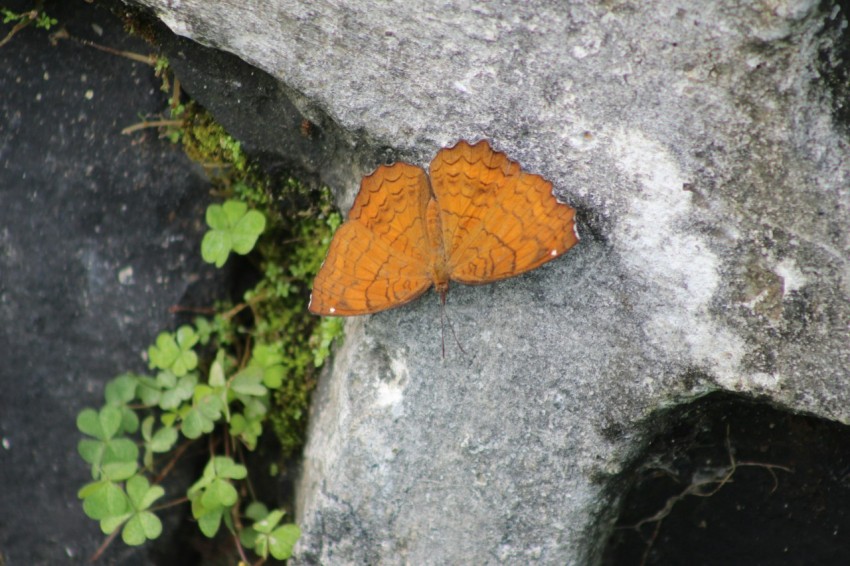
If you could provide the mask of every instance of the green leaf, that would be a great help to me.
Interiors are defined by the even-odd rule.
[[[221,416],[221,412],[223,408],[223,401],[212,391],[209,393],[204,395],[196,400],[195,405],[202,414],[208,419],[212,421],[220,420]]]
[[[104,534],[111,534],[133,515],[130,513],[125,513],[120,515],[107,517],[100,521],[100,525],[101,529]]]
[[[172,389],[176,387],[178,382],[178,378],[174,373],[169,370],[160,371],[157,375],[156,382],[158,387],[164,390]]]
[[[219,350],[215,360],[210,367],[208,381],[209,385],[214,388],[223,387],[226,383],[223,360],[224,350]]]
[[[238,499],[238,493],[231,483],[225,479],[221,478],[216,478],[209,487],[205,490],[201,500],[204,507],[211,508],[219,506],[226,507],[230,507],[234,505]]]
[[[270,367],[265,368],[263,376],[263,382],[266,387],[273,389],[277,389],[282,385],[285,375],[285,370],[283,365],[275,365]]]
[[[161,420],[165,426],[170,426],[168,427],[174,426],[178,418],[178,413],[174,412],[165,413],[161,416]]]
[[[203,317],[196,317],[193,322],[200,342],[203,345],[207,345],[212,335],[214,330],[212,325],[208,319]]]
[[[150,346],[148,350],[149,364],[152,369],[170,370],[176,377],[181,377],[197,367],[197,354],[191,349],[198,342],[198,337],[190,326],[184,325],[174,334],[165,332],[158,334],[155,345]]]
[[[265,514],[265,506],[260,505],[254,511],[253,515],[257,517],[263,517],[255,522],[252,526],[244,529],[239,539],[245,547],[252,548],[261,558],[267,558],[270,552],[275,559],[284,560],[291,557],[293,548],[301,534],[298,525],[290,524],[278,525],[285,513],[280,509]]]
[[[152,414],[144,419],[141,424],[141,431],[142,437],[146,442],[150,442],[152,436],[155,419]]]
[[[122,437],[113,439],[105,443],[105,448],[102,460],[104,464],[113,463],[122,463],[135,462],[138,457],[138,446],[130,439]]]
[[[243,546],[250,549],[254,549],[256,545],[257,539],[259,535],[257,531],[250,527],[244,527],[239,534],[240,541]],[[267,556],[262,556],[263,558],[267,558]]]
[[[176,336],[177,342],[182,352],[190,351],[198,342],[199,338],[192,327],[187,325],[182,325],[177,331]],[[188,368],[193,370],[194,368]]]
[[[164,453],[170,451],[178,439],[178,433],[176,429],[172,427],[163,427],[154,434],[149,445],[152,452],[159,453]]]
[[[219,508],[204,515],[198,518],[199,527],[203,534],[212,539],[218,531],[224,509]]]
[[[213,263],[218,267],[222,267],[231,251],[243,255],[248,253],[253,249],[260,234],[264,231],[266,220],[262,213],[254,210],[248,210],[244,202],[233,200],[229,200],[221,205],[210,205],[206,212],[206,221],[211,229],[203,238],[201,249],[203,259],[209,263]]]
[[[244,409],[244,415],[249,421],[258,420],[262,420],[268,411],[267,405],[268,399],[266,398],[243,398],[242,401],[245,406]]]
[[[168,411],[176,409],[185,401],[189,400],[193,396],[198,380],[197,374],[193,372],[179,378],[172,388],[165,389],[162,393],[159,405],[161,409]]]
[[[203,470],[201,478],[194,484],[190,488],[188,492],[190,498],[197,496],[214,483],[218,478],[233,479],[244,479],[247,475],[247,468],[240,464],[235,463],[232,458],[224,456],[216,456],[209,461]]]
[[[131,462],[115,462],[102,465],[103,477],[109,480],[117,482],[126,480],[135,474],[138,468],[138,464],[135,461]]]
[[[249,450],[253,451],[257,447],[258,438],[262,433],[262,424],[261,420],[247,420],[243,414],[237,413],[232,416],[230,427],[230,434],[240,439],[246,446]]]
[[[99,520],[123,514],[127,511],[129,504],[126,494],[118,485],[111,481],[105,480],[89,484],[81,489],[78,495],[84,494],[83,505],[83,509],[86,515],[92,519]]]
[[[93,477],[98,478],[108,473],[106,467],[112,464],[121,464],[125,466],[135,466],[138,455],[138,447],[129,439],[121,437],[102,440],[83,439],[78,444],[78,451],[81,457],[88,463],[92,465]],[[91,422],[97,422],[100,430],[92,430],[100,434],[104,434],[98,418]],[[84,427],[92,428],[89,423],[83,423]],[[120,474],[123,468],[119,468],[115,471]]]
[[[134,515],[127,522],[122,532],[122,540],[129,546],[137,546],[142,544],[148,540],[152,540],[158,538],[162,531],[162,525],[160,520],[153,513],[145,511]]]
[[[208,225],[215,230],[227,231],[247,210],[247,204],[240,201],[229,200],[222,205],[213,204],[208,207],[206,213],[206,220]]]
[[[138,416],[134,410],[126,406],[122,406],[120,409],[122,417],[120,431],[129,434],[135,434],[139,426]]]
[[[148,480],[143,476],[139,475],[135,475],[128,480],[126,484],[126,491],[131,504],[136,511],[143,511],[147,509],[158,499],[165,495],[165,490],[159,485],[151,486]]]
[[[105,397],[107,404],[115,406],[126,405],[135,399],[138,381],[134,374],[126,373],[117,377],[108,383],[105,389]]]
[[[245,516],[255,521],[255,522],[261,520],[267,516],[269,512],[267,507],[263,503],[258,501],[254,501],[246,507],[245,512],[244,511]]]
[[[244,255],[250,252],[253,248],[259,236],[265,229],[266,220],[263,214],[255,210],[250,210],[235,223],[231,232],[233,250],[240,255]]]
[[[148,350],[149,364],[152,369],[157,368],[165,370],[169,369],[179,356],[181,352],[174,337],[171,333],[163,332],[158,335],[155,344],[150,346]]]
[[[262,384],[263,380],[263,371],[261,367],[257,366],[250,366],[235,375],[232,379],[231,388],[236,394],[255,396],[261,396],[266,394],[267,388]]]
[[[344,321],[342,317],[322,317],[317,328],[311,338],[312,343],[318,342],[318,345],[312,349],[313,359],[315,367],[320,367],[329,356],[332,343],[335,339],[343,334],[344,325]]]
[[[198,408],[192,408],[183,419],[181,431],[186,438],[195,439],[206,433],[212,432],[214,425],[212,421],[204,416]]]
[[[147,510],[153,502],[164,495],[164,490],[159,486],[150,486],[148,480],[142,476],[134,475],[126,481],[126,492],[113,482],[106,480],[89,484],[79,491],[78,495],[84,499],[83,506],[85,513],[90,517],[99,521],[103,533],[110,534],[123,524],[122,539],[129,545],[139,545],[150,539],[158,537],[162,529],[161,523],[155,515]]]
[[[279,388],[282,384],[285,373],[283,362],[283,357],[280,351],[280,343],[272,344],[258,344],[254,349],[249,366],[258,366],[263,369],[263,382],[266,387],[274,389]]]
[[[286,524],[274,530],[269,537],[269,548],[273,557],[279,560],[286,560],[292,556],[292,551],[301,534],[300,528],[294,524]]]
[[[102,441],[90,439],[83,439],[78,444],[78,452],[83,459],[85,461],[90,464],[99,464],[102,459],[105,446]]]
[[[144,405],[150,407],[159,405],[162,392],[161,393],[162,388],[159,384],[157,380],[146,376],[139,376],[137,393],[139,398]]]
[[[245,202],[231,199],[223,203],[222,208],[226,218],[227,226],[230,227],[235,226],[247,212],[248,208]]]
[[[106,406],[97,412],[92,409],[85,409],[77,416],[77,426],[80,431],[90,436],[103,440],[107,440],[111,438],[120,430],[122,421],[122,415],[120,410],[114,407]]]
[[[214,428],[215,422],[221,418],[221,413],[223,406],[221,399],[217,397],[213,389],[205,385],[200,384],[195,387],[193,404],[183,417],[183,425],[182,430],[185,437],[192,439],[198,438],[202,434],[211,432]]]
[[[244,479],[247,475],[247,468],[243,465],[235,463],[232,458],[222,456],[218,456],[213,459],[213,465],[216,476],[233,479]]]
[[[276,510],[271,512],[263,519],[255,523],[253,526],[258,532],[266,534],[270,533],[277,525],[284,516],[284,512],[280,510]]]
[[[225,264],[232,247],[231,235],[227,232],[215,230],[206,233],[202,239],[201,252],[203,260],[214,265],[219,269]]]

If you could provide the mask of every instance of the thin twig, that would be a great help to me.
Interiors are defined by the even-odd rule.
[[[113,540],[117,537],[121,530],[120,528],[116,528],[104,541],[96,551],[90,558],[89,561],[93,563],[97,561],[111,544]]]
[[[774,470],[781,470],[793,474],[793,469],[782,465],[751,461],[736,461],[731,445],[730,434],[730,428],[727,424],[725,444],[730,463],[727,467],[718,469],[716,474],[711,478],[699,480],[694,480],[681,492],[667,499],[663,507],[651,516],[643,518],[633,525],[619,527],[636,530],[640,535],[640,528],[649,523],[655,523],[654,528],[646,542],[646,546],[640,564],[644,566],[648,559],[653,545],[659,534],[662,522],[672,511],[675,505],[690,495],[701,497],[710,497],[716,494],[728,483],[732,481],[732,477],[739,467],[757,467],[766,469],[773,476],[774,484],[771,493],[775,492],[778,487],[778,478]],[[702,491],[708,486],[714,487],[707,491]]]
[[[134,52],[121,50],[95,43],[89,40],[76,37],[68,33],[66,29],[62,28],[50,36],[51,43],[56,44],[58,40],[65,39],[74,41],[84,46],[89,47],[114,55],[122,57],[151,66],[155,65],[158,58],[154,55],[144,55]]]
[[[143,121],[124,128],[121,131],[122,134],[127,135],[143,129],[173,126],[174,127],[178,127],[183,125],[183,120],[152,120],[150,121]]]
[[[158,484],[167,476],[187,449],[194,443],[194,440],[189,440],[179,447],[171,459],[162,470],[154,479],[153,484]]]
[[[37,17],[39,13],[39,9],[34,9],[22,15],[25,15],[27,19],[24,19],[18,22],[2,40],[0,40],[0,48],[6,44],[20,31],[31,24]]]
[[[179,498],[157,506],[151,508],[150,511],[153,512],[162,510],[179,505],[181,505],[189,501],[189,498],[185,496]]]

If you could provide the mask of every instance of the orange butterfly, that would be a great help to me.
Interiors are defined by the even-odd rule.
[[[334,235],[327,256],[314,282],[309,309],[313,314],[343,316],[372,313],[402,305],[418,297],[433,285],[444,303],[450,280],[466,284],[482,284],[514,276],[535,268],[563,254],[578,242],[573,207],[558,202],[552,194],[552,184],[540,176],[525,172],[503,153],[493,151],[485,140],[472,145],[460,140],[454,147],[440,149],[430,166],[430,175],[419,167],[405,163],[382,166],[363,179],[347,220]]]

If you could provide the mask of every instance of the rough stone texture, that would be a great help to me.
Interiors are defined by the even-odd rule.
[[[614,479],[646,441],[648,415],[718,389],[760,397],[790,409],[850,423],[850,261],[850,175],[846,123],[846,14],[828,2],[526,2],[358,3],[184,0],[142,0],[176,33],[233,53],[285,83],[297,108],[313,121],[326,116],[351,136],[397,149],[400,156],[425,165],[438,148],[461,138],[488,138],[527,168],[554,181],[556,195],[580,209],[583,242],[565,257],[523,277],[484,287],[454,287],[447,311],[468,356],[448,342],[448,357],[441,362],[439,312],[435,298],[347,323],[347,336],[316,397],[298,512],[305,533],[297,549],[300,563],[592,563],[598,560],[619,498]],[[360,178],[357,164],[345,180],[345,161],[332,163],[341,207],[349,206]]]
[[[146,370],[142,354],[158,333],[175,323],[168,307],[208,305],[222,296],[226,280],[222,272],[202,263],[199,252],[209,185],[202,170],[186,158],[181,149],[149,130],[126,136],[120,130],[166,108],[166,100],[150,67],[67,40],[51,46],[47,32],[30,27],[0,49],[0,352],[4,361],[0,366],[0,563],[11,565],[85,564],[105,538],[97,523],[85,517],[76,491],[91,479],[89,469],[77,453],[76,415],[84,408],[102,404],[104,383],[122,372]],[[63,1],[44,4],[72,36],[116,48],[146,54],[151,49],[142,40],[128,38],[120,21],[107,11],[85,3]],[[177,530],[189,508],[162,514],[166,529],[159,547],[130,548],[120,543],[112,544],[100,563],[125,565],[179,562],[194,550]],[[31,10],[32,2],[3,3],[12,10]],[[10,26],[1,27],[3,37]]]

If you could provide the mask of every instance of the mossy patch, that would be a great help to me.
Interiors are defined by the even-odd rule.
[[[194,102],[182,103],[179,99],[179,85],[169,76],[167,61],[161,58],[157,69],[163,81],[163,89],[172,93],[170,107],[171,119],[163,131],[173,142],[181,144],[186,153],[208,171],[220,197],[240,200],[264,215],[268,223],[249,259],[259,272],[259,282],[244,295],[242,304],[217,304],[216,311],[220,313],[213,322],[220,339],[230,343],[240,339],[228,323],[245,310],[250,312],[246,328],[240,328],[251,342],[238,348],[267,348],[279,355],[283,378],[274,396],[276,408],[270,420],[285,453],[295,453],[304,442],[309,394],[315,384],[317,371],[329,354],[332,340],[343,332],[340,319],[320,319],[308,313],[307,306],[312,281],[324,258],[333,233],[342,221],[333,207],[330,191],[326,188],[313,189],[292,178],[273,179],[251,163],[238,142],[223,129],[204,108]]]

